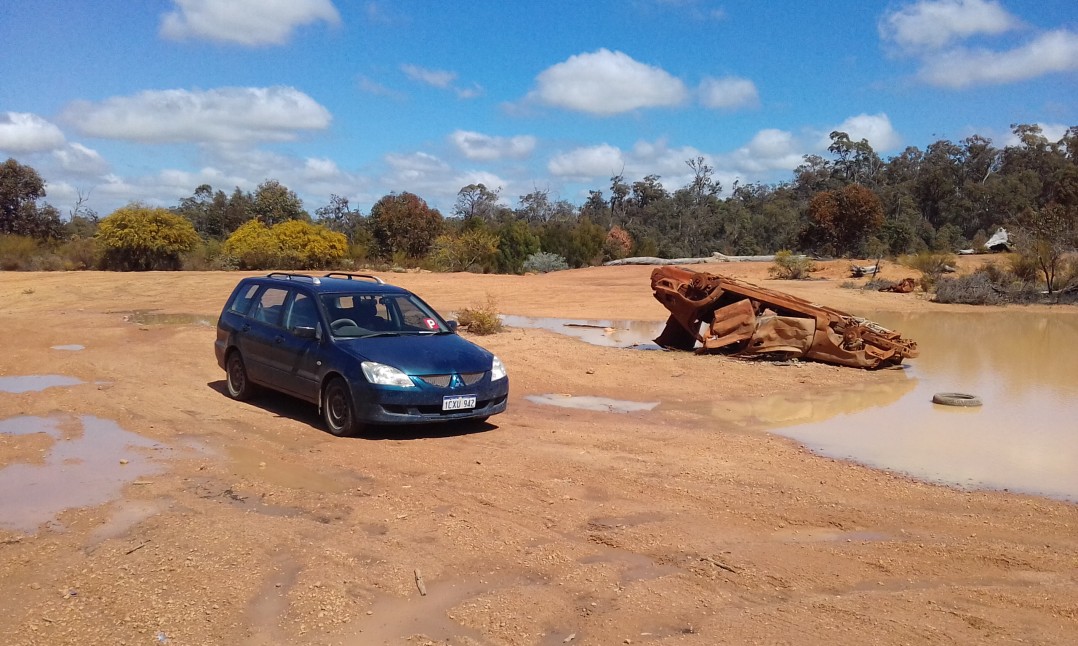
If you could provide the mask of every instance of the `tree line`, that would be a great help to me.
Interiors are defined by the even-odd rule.
[[[508,205],[498,189],[475,183],[461,188],[448,217],[411,192],[390,193],[377,201],[366,215],[335,194],[311,215],[294,192],[272,179],[250,192],[236,188],[228,193],[204,184],[169,209],[132,204],[104,218],[85,208],[82,195],[65,222],[56,208],[45,202],[45,184],[35,170],[10,158],[0,169],[0,267],[18,268],[28,249],[54,259],[37,268],[315,268],[353,264],[423,266],[434,269],[516,273],[548,267],[581,267],[631,255],[681,257],[725,254],[760,254],[789,249],[820,256],[871,257],[978,247],[1000,226],[1007,226],[1065,250],[1073,249],[1078,229],[1078,126],[1070,128],[1060,140],[1051,142],[1037,125],[1012,125],[1016,143],[1001,148],[977,134],[957,142],[938,140],[923,150],[913,146],[883,161],[866,140],[853,141],[846,132],[831,132],[827,155],[806,155],[790,180],[773,184],[735,182],[726,192],[703,157],[685,161],[691,180],[672,191],[654,174],[633,181],[616,172],[578,206],[538,188]]]

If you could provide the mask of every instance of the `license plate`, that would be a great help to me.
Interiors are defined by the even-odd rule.
[[[442,411],[464,410],[476,408],[476,395],[461,395],[459,396],[449,396],[443,397]]]

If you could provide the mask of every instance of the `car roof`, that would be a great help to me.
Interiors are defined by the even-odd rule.
[[[319,293],[332,293],[411,294],[408,290],[397,286],[385,283],[382,279],[372,275],[341,272],[332,272],[319,277],[305,274],[278,272],[273,272],[264,277],[250,278],[246,280],[256,280],[261,283],[283,283],[300,286]]]

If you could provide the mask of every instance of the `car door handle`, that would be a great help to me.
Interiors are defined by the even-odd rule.
[[[284,337],[279,335],[274,340],[274,344],[279,344],[283,343],[284,339]]]
[[[250,329],[250,325],[248,324],[244,324],[241,329],[242,332],[248,332]]]

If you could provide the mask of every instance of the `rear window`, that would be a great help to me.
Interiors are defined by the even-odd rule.
[[[264,290],[256,301],[250,312],[250,318],[273,325],[279,325],[282,306],[285,301],[288,294],[288,290],[280,288],[270,287]]]
[[[229,306],[229,310],[241,314],[245,314],[249,310],[259,286],[258,284],[252,284],[245,288],[238,291]]]

